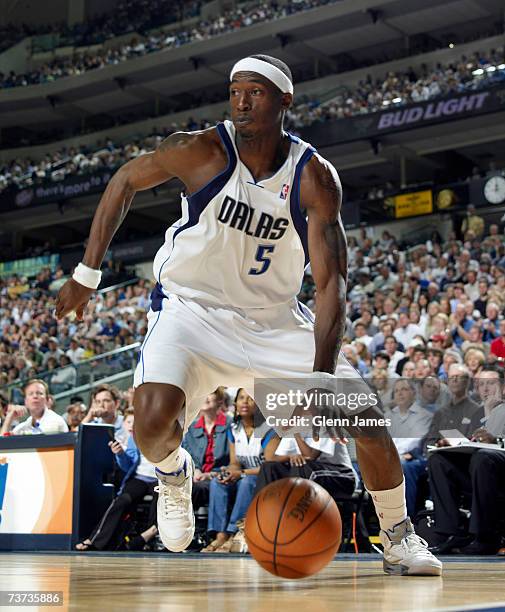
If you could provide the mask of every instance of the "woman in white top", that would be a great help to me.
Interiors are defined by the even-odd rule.
[[[210,482],[208,532],[216,534],[214,540],[201,552],[229,552],[232,548],[232,536],[238,532],[237,522],[243,519],[252,500],[260,467],[264,460],[264,455],[274,435],[274,431],[267,426],[253,400],[244,389],[239,389],[235,401],[235,410],[234,421],[228,430],[230,465],[222,470],[219,476]],[[229,513],[230,503],[233,498],[233,504]]]

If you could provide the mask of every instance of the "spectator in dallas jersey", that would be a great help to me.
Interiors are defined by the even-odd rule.
[[[211,543],[201,552],[217,552],[244,551],[243,529],[239,530],[238,521],[243,521],[253,496],[260,467],[264,460],[264,453],[268,445],[273,443],[274,431],[268,427],[253,400],[244,389],[239,389],[236,396],[234,420],[228,430],[230,464],[210,484],[208,532],[215,535]]]

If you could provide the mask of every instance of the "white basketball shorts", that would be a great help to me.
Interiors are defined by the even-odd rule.
[[[244,309],[216,306],[198,301],[183,299],[173,294],[160,302],[161,310],[148,312],[148,331],[144,340],[134,378],[134,387],[150,382],[171,384],[183,390],[186,396],[186,412],[181,422],[186,430],[197,415],[205,397],[219,386],[243,387],[253,397],[254,378],[290,378],[303,377],[313,371],[315,348],[312,313],[307,307],[297,301],[263,309]],[[339,377],[358,376],[356,370],[339,354],[337,373]]]

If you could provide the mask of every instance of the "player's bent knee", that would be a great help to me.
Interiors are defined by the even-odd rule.
[[[134,398],[135,419],[134,424],[136,435],[140,444],[144,438],[150,439],[160,437],[166,437],[181,413],[185,400],[184,391],[172,385],[157,383],[146,383],[136,388]]]

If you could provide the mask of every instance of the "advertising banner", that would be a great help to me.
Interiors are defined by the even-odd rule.
[[[402,218],[426,214],[431,214],[433,211],[433,205],[432,190],[424,190],[424,191],[402,194],[395,196],[394,197],[395,218]]]
[[[374,137],[379,137],[383,134],[403,131],[424,126],[461,119],[491,112],[505,110],[505,86],[501,85],[484,90],[452,94],[445,97],[418,103],[400,106],[391,105],[380,111],[332,121],[321,122],[300,129],[301,137],[317,147],[321,147]]]
[[[36,450],[16,450],[0,451],[0,534],[72,534],[72,506],[74,471],[74,448],[57,448],[43,448]]]

